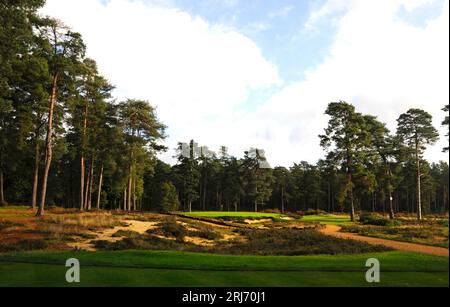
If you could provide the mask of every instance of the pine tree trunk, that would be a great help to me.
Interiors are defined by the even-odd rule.
[[[388,171],[388,184],[389,188],[388,188],[389,206],[389,218],[392,220],[396,219],[395,218],[395,216],[392,191],[391,178],[392,174],[390,168]]]
[[[284,187],[281,187],[281,212],[284,213],[284,208],[285,210],[284,205]]]
[[[333,187],[332,189],[331,187],[331,195],[330,193],[331,200],[332,212],[335,212],[335,199],[333,195],[334,191]]]
[[[58,79],[58,73],[56,73],[53,78],[52,94],[51,95],[49,108],[48,121],[47,133],[46,138],[46,151],[45,164],[42,182],[41,191],[41,199],[40,203],[39,208],[36,215],[40,217],[44,215],[46,198],[47,187],[48,177],[52,160],[53,153],[52,150],[52,144],[53,122],[53,116],[56,98],[56,91]]]
[[[203,203],[202,205],[203,211],[206,211],[206,197],[207,187],[206,189],[207,181],[207,177],[206,173],[204,177],[203,192]]]
[[[88,168],[86,183],[85,186],[84,204],[84,208],[85,210],[89,210],[88,206],[89,190],[90,183],[92,179],[90,175],[91,174],[90,170],[90,166]],[[88,164],[91,165],[90,163]]]
[[[88,189],[87,206],[88,210],[91,210],[92,206],[92,194],[94,178],[94,157],[93,155],[90,162],[89,173],[89,179],[90,177]]]
[[[4,181],[3,164],[3,156],[1,150],[0,152],[0,206],[5,205],[7,204],[5,200],[4,193]]]
[[[85,185],[84,187],[85,177],[85,164],[84,147],[86,142],[86,138],[88,114],[88,105],[89,107],[88,101],[86,101],[85,108],[83,124],[82,147],[81,149],[80,164],[80,210],[84,210],[85,205],[84,201]]]
[[[132,186],[132,168],[131,163],[130,161],[129,172],[128,184],[127,199],[127,211],[131,211],[131,204]]]
[[[328,206],[328,212],[331,212],[332,211],[331,206],[331,186],[330,182],[327,182],[327,191],[328,199],[328,203],[327,208]]]
[[[4,197],[4,177],[3,170],[0,166],[0,205],[5,205],[7,204]]]
[[[217,185],[216,190],[216,205],[219,209],[219,211],[223,211],[223,204],[221,204],[219,197],[219,188]]]
[[[84,209],[84,197],[85,189],[84,191],[85,173],[85,160],[84,155],[85,154],[81,153],[80,162],[80,210],[83,211]]]
[[[126,211],[127,209],[127,191],[125,187],[124,192],[123,207],[123,211]]]
[[[447,196],[446,198],[447,193],[446,188],[443,188],[442,198],[443,196],[442,202],[443,200],[442,207],[442,212],[445,212],[446,210],[446,202]]]
[[[372,212],[374,213],[376,211],[375,204],[376,202],[375,193],[372,193]]]
[[[406,191],[406,209],[408,213],[410,213],[410,209],[409,196],[409,188],[407,188]]]
[[[422,220],[422,214],[421,195],[421,181],[420,166],[419,147],[419,143],[416,139],[416,166],[417,170],[416,177],[417,175],[416,182],[416,200],[417,218],[418,220]]]
[[[389,217],[392,221],[393,220],[395,219],[395,215],[393,201],[392,193],[389,193]]]
[[[136,203],[136,180],[133,180],[133,206],[132,210],[135,211],[137,210]]]
[[[39,174],[40,156],[39,141],[38,136],[39,138],[39,132],[36,132],[35,149],[35,159],[33,175],[32,196],[32,209],[35,210],[37,205],[37,192],[38,186]]]
[[[348,196],[350,204],[350,217],[352,222],[356,221],[355,220],[355,211],[354,202],[353,191],[352,174],[350,173],[348,173],[348,181],[347,183],[349,186]]]
[[[100,208],[100,204],[102,188],[103,178],[103,172],[104,168],[103,163],[101,166],[99,178],[98,190],[97,201],[96,207],[98,211]]]

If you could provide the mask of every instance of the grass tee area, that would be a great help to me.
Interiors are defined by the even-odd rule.
[[[64,278],[66,270],[64,265],[67,258],[75,257],[81,261],[81,283],[77,286],[198,286],[202,287],[217,286],[345,286],[448,286],[448,258],[401,252],[392,252],[372,254],[331,256],[327,255],[305,256],[269,256],[265,257],[253,256],[231,256],[165,251],[118,251],[114,252],[79,253],[67,252],[59,253],[37,252],[22,254],[0,255],[0,286],[73,286],[66,283]],[[368,284],[365,279],[365,261],[371,257],[375,257],[381,261],[381,284]]]

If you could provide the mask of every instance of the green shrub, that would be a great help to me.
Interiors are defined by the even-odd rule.
[[[246,240],[240,241],[223,243],[225,246],[217,246],[214,251],[219,253],[234,254],[265,255],[302,255],[325,254],[342,254],[365,253],[386,251],[391,249],[378,245],[373,245],[363,242],[352,240],[347,240],[325,235],[314,230],[278,229],[240,229],[235,232],[245,236]]]
[[[408,229],[403,229],[403,232],[401,233],[402,237],[408,239],[408,238],[412,238],[427,239],[432,238],[436,235],[435,234],[432,230],[424,228],[406,228]]]
[[[0,252],[11,252],[15,251],[18,252],[23,251],[42,250],[48,247],[48,244],[46,240],[42,239],[22,239],[16,243],[10,244],[4,243],[0,243]]]
[[[161,193],[160,206],[162,211],[164,212],[168,212],[175,211],[179,210],[180,203],[178,198],[178,194],[175,186],[170,182],[164,182],[161,187]]]
[[[45,249],[48,245],[46,240],[42,239],[21,239],[17,244],[19,248],[19,250],[29,251],[34,250],[38,250]]]
[[[121,240],[116,242],[110,242],[102,240],[94,241],[92,242],[97,249],[110,250],[130,250],[147,249],[151,249],[151,244],[150,244],[146,241],[144,239],[134,238],[125,238]]]
[[[115,242],[101,241],[103,240],[95,241],[90,242],[93,243],[97,249],[106,250],[118,251],[119,250],[172,250],[185,251],[196,252],[205,251],[201,249],[202,248],[191,244],[160,238],[153,236],[143,236],[140,238],[125,238],[119,241]]]
[[[399,233],[399,229],[390,227],[391,228],[386,229],[385,232],[386,234],[393,235],[397,235]]]
[[[446,220],[438,220],[438,221],[437,223],[441,226],[445,227],[449,227],[449,221],[448,219]]]
[[[120,230],[118,231],[111,236],[114,237],[119,237],[136,238],[140,238],[142,235],[137,232],[128,230]]]
[[[147,233],[152,234],[159,234],[167,236],[171,236],[175,237],[177,241],[182,242],[184,241],[184,238],[188,233],[187,229],[181,224],[177,223],[177,221],[176,217],[172,216],[167,218],[164,221],[159,224],[159,228],[155,229],[151,229],[147,231]]]
[[[8,221],[0,221],[0,231],[6,229],[6,228],[15,227],[19,227],[24,225],[19,223]]]
[[[219,239],[223,237],[222,235],[217,233],[212,230],[198,230],[194,231],[189,231],[188,235],[193,237],[197,237],[209,240],[214,240]]]
[[[341,227],[341,232],[356,233],[361,233],[363,229],[363,227],[355,225],[345,225]]]
[[[318,209],[307,209],[306,211],[302,212],[302,215],[308,216],[309,215],[324,215],[328,214],[328,213],[322,210]]]
[[[361,224],[366,225],[385,226],[389,226],[393,224],[393,221],[389,220],[389,219],[382,216],[373,214],[363,213],[362,215],[361,213],[359,220]]]

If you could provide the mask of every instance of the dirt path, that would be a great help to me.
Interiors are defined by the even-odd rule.
[[[444,248],[440,247],[436,247],[419,244],[404,242],[390,240],[378,238],[369,237],[351,233],[347,233],[339,232],[341,229],[341,227],[334,225],[328,225],[320,231],[324,234],[329,235],[340,238],[346,239],[350,239],[367,242],[367,243],[374,244],[382,245],[398,250],[405,251],[409,251],[422,253],[434,255],[443,256],[449,257],[449,249]]]

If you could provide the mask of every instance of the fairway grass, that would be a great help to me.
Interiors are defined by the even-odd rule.
[[[206,212],[181,212],[180,214],[188,216],[197,217],[211,218],[230,217],[253,218],[277,218],[286,217],[286,215],[275,213],[250,212],[219,212],[221,211],[213,212],[208,212],[204,211]]]
[[[306,215],[301,218],[301,221],[308,222],[316,222],[324,224],[336,225],[340,226],[353,224],[348,216],[340,215]]]
[[[224,286],[230,287],[243,286],[253,287],[280,286],[300,287],[305,286],[448,286],[448,258],[405,252],[390,252],[367,255],[299,256],[266,256],[232,256],[164,251],[122,251],[120,252],[60,252],[56,253],[38,252],[0,255],[0,286],[72,286],[65,282],[65,273],[67,269],[64,265],[66,260],[73,257],[79,259],[81,264],[81,283],[76,286],[176,286],[201,287]],[[379,259],[381,264],[381,284],[368,284],[365,280],[366,260],[373,257]]]

